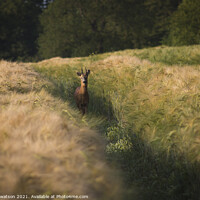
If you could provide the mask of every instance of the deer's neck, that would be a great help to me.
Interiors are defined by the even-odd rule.
[[[81,84],[80,92],[81,94],[85,94],[87,91],[87,85]]]

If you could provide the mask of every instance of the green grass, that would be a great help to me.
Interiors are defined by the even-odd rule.
[[[76,87],[80,85],[78,77],[76,77],[76,70],[80,71],[80,66],[85,66],[91,70],[88,89],[90,94],[90,100],[88,117],[91,120],[97,118],[105,119],[102,123],[94,127],[100,131],[107,141],[106,154],[108,160],[114,162],[122,169],[125,182],[130,189],[137,186],[141,192],[141,199],[164,199],[168,200],[177,199],[198,199],[200,195],[199,191],[200,181],[200,168],[199,164],[200,156],[200,139],[199,135],[200,127],[200,60],[198,56],[200,55],[200,46],[191,46],[187,47],[160,47],[138,50],[128,50],[80,58],[50,60],[38,63],[34,65],[35,69],[53,82],[57,89],[50,92],[69,102],[72,107],[75,107],[73,96]]]
[[[200,57],[199,46],[193,45],[195,46],[186,47],[188,46],[180,47],[158,47],[147,49],[141,50],[136,53],[137,56],[142,59],[146,59],[154,63],[158,62],[169,65],[198,65],[200,62]]]
[[[98,131],[90,129],[96,129],[104,124],[104,118],[100,117],[96,117],[91,113],[84,117],[70,104],[70,84],[75,80],[71,81],[69,76],[66,82],[63,76],[61,80],[62,73],[58,73],[59,79],[53,78],[49,81],[33,70],[30,63],[14,63],[1,60],[0,63],[0,109],[0,154],[1,158],[0,177],[0,195],[11,194],[17,196],[18,194],[27,195],[27,199],[31,199],[31,195],[53,195],[57,194],[64,195],[78,194],[88,195],[89,199],[102,200],[115,200],[128,199],[129,193],[124,187],[119,176],[118,170],[114,169],[109,166],[104,153],[105,143]],[[71,68],[67,65],[68,69],[67,74],[71,73]],[[52,70],[50,74],[54,74]],[[53,97],[50,93],[54,94]]]

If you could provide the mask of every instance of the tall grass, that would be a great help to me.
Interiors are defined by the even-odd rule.
[[[40,195],[45,194],[52,195],[88,195],[89,199],[125,199],[129,197],[124,196],[123,189],[117,170],[115,170],[108,165],[104,157],[105,143],[100,135],[94,130],[87,128],[97,126],[101,121],[97,118],[90,119],[81,118],[80,114],[71,107],[68,102],[62,100],[52,96],[49,92],[55,93],[56,89],[54,83],[48,81],[43,78],[30,67],[30,64],[16,63],[12,63],[4,61],[0,61],[0,81],[1,85],[0,90],[0,157],[1,161],[0,168],[0,195],[15,194],[24,194],[28,195],[30,200],[31,195]]]
[[[200,179],[200,168],[199,164],[200,154],[199,136],[200,122],[199,110],[200,100],[200,63],[198,56],[200,53],[200,46],[193,46],[189,47],[161,47],[138,50],[128,50],[82,58],[66,59],[54,59],[35,64],[35,69],[54,82],[59,90],[57,94],[69,100],[74,106],[72,97],[75,88],[79,85],[79,81],[76,77],[76,72],[82,66],[87,66],[91,71],[88,88],[90,95],[89,115],[98,117],[101,116],[106,117],[106,122],[102,124],[100,128],[108,142],[106,149],[108,159],[116,161],[121,167],[124,172],[125,181],[130,187],[136,185],[143,189],[143,199],[198,199],[200,195],[199,193]]]
[[[137,56],[142,59],[147,59],[154,63],[158,62],[169,65],[198,65],[200,62],[200,56],[199,47],[198,45],[194,45],[189,47],[188,46],[178,47],[157,47],[149,49],[143,49],[137,52],[136,53]]]

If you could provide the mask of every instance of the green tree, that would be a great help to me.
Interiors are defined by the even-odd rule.
[[[42,0],[0,0],[0,54],[0,58],[15,60],[18,59],[24,59],[35,55],[37,51],[37,47],[35,42],[38,35],[38,21],[39,23],[38,17],[42,10],[41,6],[43,2]]]
[[[151,46],[160,45],[168,33],[168,29],[170,22],[170,18],[173,13],[177,10],[178,6],[181,2],[183,0],[164,0],[166,1],[160,0],[145,0],[144,4],[145,6],[146,11],[149,17],[147,31],[148,44]]]
[[[144,4],[145,0],[128,0],[120,1],[122,0],[117,0],[112,2],[113,8],[114,21],[118,24],[117,30],[120,37],[123,42],[122,48],[141,48],[147,45],[147,31],[149,27],[149,23],[150,19]]]
[[[69,56],[84,56],[94,52],[98,52],[99,53],[119,48],[120,44],[120,38],[117,29],[118,25],[113,19],[113,15],[111,9],[112,1],[108,0],[85,0],[87,1],[78,0],[74,1],[70,0],[55,0],[43,13],[40,19],[43,31],[38,40],[39,48],[39,55],[43,58],[47,58],[55,56],[63,56],[61,57]]]
[[[200,1],[198,0],[183,0],[183,1],[178,8],[178,10],[172,15],[170,29],[168,38],[167,43],[171,45],[183,45],[200,44]]]
[[[121,36],[124,40],[125,48],[142,48],[146,46],[151,46],[160,45],[163,39],[168,32],[169,21],[171,14],[175,11],[182,0],[164,0],[166,1],[160,0],[126,0],[122,1],[118,0],[112,4],[117,8],[117,12],[115,12],[115,17],[116,21],[120,24],[120,28]]]
[[[164,36],[167,34],[170,16],[176,9],[181,0],[168,0],[164,1],[160,0],[87,0],[54,0],[43,13],[40,19],[42,30],[38,40],[39,50],[39,56],[42,58],[48,58],[56,56],[68,57],[75,56],[85,56],[94,52],[100,53],[110,51],[131,48],[141,48],[147,46],[154,46],[160,44]]]

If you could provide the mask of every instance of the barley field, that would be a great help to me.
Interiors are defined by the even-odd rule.
[[[0,61],[0,81],[1,85],[0,90],[0,156],[1,160],[0,169],[0,195],[27,195],[31,199],[31,195],[87,195],[89,199],[122,199],[122,182],[119,178],[117,169],[115,170],[108,165],[104,155],[105,141],[97,131],[90,129],[88,124],[94,124],[94,122],[86,121],[82,119],[78,112],[69,107],[69,103],[53,96],[48,92],[48,88],[54,89],[53,83],[41,77],[38,73],[34,71],[30,64],[18,63],[13,63],[5,61]],[[100,123],[101,119],[96,119],[95,124]]]
[[[109,162],[113,162],[121,169],[123,178],[127,188],[133,189],[135,187],[140,189],[142,194],[142,199],[186,199],[199,199],[200,195],[199,191],[200,185],[200,168],[199,164],[200,158],[200,78],[200,46],[195,46],[173,47],[167,47],[163,46],[145,49],[127,50],[96,55],[92,53],[89,57],[71,58],[55,58],[37,63],[33,64],[33,68],[54,84],[57,89],[50,92],[55,96],[59,97],[63,100],[69,102],[71,106],[75,108],[73,97],[73,93],[76,87],[80,85],[76,72],[82,67],[86,67],[91,70],[88,86],[90,97],[89,112],[86,118],[90,119],[97,118],[105,119],[96,128],[107,141],[106,146],[105,154]]]
[[[200,46],[172,47],[163,46],[145,49],[127,50],[74,58],[54,58],[35,63],[13,63],[5,61],[0,61],[0,85],[0,119],[1,123],[0,132],[0,153],[1,159],[0,172],[0,194],[67,194],[88,195],[90,200],[97,199],[108,200],[112,199],[171,200],[200,200],[200,113]],[[81,85],[76,72],[85,67],[91,70],[88,80],[88,88],[90,99],[88,113],[83,118],[78,111],[72,96],[76,88]]]

